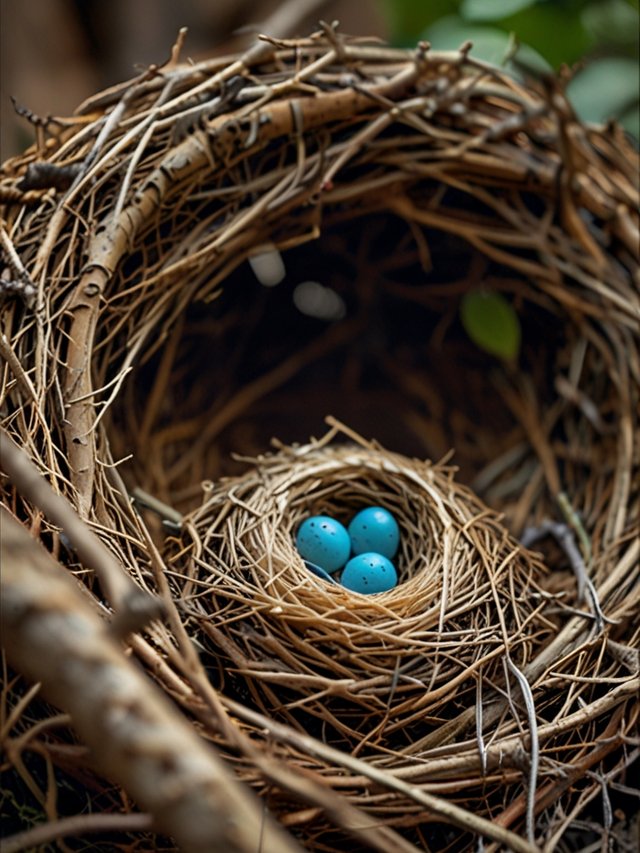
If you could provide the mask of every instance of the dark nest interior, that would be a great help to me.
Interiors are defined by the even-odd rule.
[[[85,558],[73,535],[13,465],[10,437],[114,560],[119,578],[162,601],[164,616],[123,632],[125,650],[181,712],[175,726],[222,754],[230,777],[257,793],[290,842],[312,850],[469,850],[484,836],[486,850],[574,850],[587,843],[633,844],[640,646],[640,600],[638,404],[640,400],[637,152],[617,127],[585,128],[575,119],[557,81],[522,82],[461,52],[400,51],[325,29],[304,41],[262,41],[245,56],[183,66],[177,58],[83,104],[74,118],[36,122],[38,144],[2,168],[3,511],[29,530],[104,620],[132,617],[109,571]],[[157,790],[148,791],[131,769],[146,749],[142,739],[124,763],[109,765],[81,725],[85,689],[72,680],[50,685],[24,620],[8,628],[2,713],[6,755],[2,774],[14,833],[45,821],[51,834],[89,798],[89,817],[114,816],[107,843],[115,849],[198,849]],[[400,586],[379,596],[358,596],[309,574],[292,544],[304,516],[323,511],[342,519],[371,502],[393,509],[401,523]],[[516,311],[522,332],[518,355],[505,362],[473,343],[460,317],[467,293],[500,293]],[[55,609],[22,575],[10,576],[9,599],[43,614]],[[89,820],[66,833],[68,849],[82,849],[89,833],[111,827]],[[177,760],[165,743],[159,775]],[[84,654],[69,640],[69,669]],[[284,843],[267,829],[264,851]],[[35,679],[52,705],[28,690]]]
[[[410,455],[440,459],[453,449],[462,480],[471,483],[487,465],[522,442],[525,437],[505,398],[511,374],[493,357],[472,343],[461,324],[459,309],[464,292],[482,287],[508,294],[523,317],[524,341],[519,370],[531,377],[542,407],[547,408],[556,395],[553,385],[560,361],[567,373],[571,364],[562,322],[551,303],[536,295],[515,272],[476,253],[458,237],[427,229],[417,236],[400,218],[380,212],[348,219],[342,211],[327,212],[318,238],[281,254],[285,277],[277,286],[263,286],[246,261],[228,277],[221,293],[209,305],[193,304],[172,333],[170,345],[143,357],[112,410],[118,455],[134,454],[137,479],[175,502],[188,501],[189,485],[242,470],[231,458],[231,454],[257,454],[267,449],[273,436],[290,443],[324,431],[324,418],[330,413],[363,434]]]

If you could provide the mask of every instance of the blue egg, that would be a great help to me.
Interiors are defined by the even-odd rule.
[[[363,594],[368,594],[384,592],[394,588],[397,583],[397,574],[394,565],[384,556],[378,553],[368,552],[356,556],[350,559],[342,572],[341,581],[342,585],[352,591]]]
[[[353,553],[357,555],[368,552],[374,552],[391,559],[395,556],[399,545],[399,527],[393,515],[386,509],[374,506],[364,509],[357,513],[350,523],[348,529],[351,540]]]
[[[305,520],[298,529],[296,540],[296,546],[303,559],[328,572],[332,572],[343,567],[348,559],[351,551],[351,543],[345,527],[339,521],[327,516],[314,516]]]

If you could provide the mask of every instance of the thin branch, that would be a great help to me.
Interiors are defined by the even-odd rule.
[[[521,537],[521,542],[524,547],[530,548],[534,543],[547,536],[552,535],[556,539],[568,558],[576,579],[578,590],[578,602],[584,603],[588,577],[584,560],[575,542],[572,531],[567,524],[546,520],[536,527],[529,527],[524,530]]]
[[[105,596],[115,611],[111,629],[115,636],[122,637],[141,628],[151,620],[160,616],[162,612],[161,602],[138,587],[113,555],[102,542],[77,515],[70,504],[62,495],[56,494],[25,453],[14,442],[5,430],[0,430],[0,465],[24,498],[42,511],[51,523],[63,530],[82,563],[98,575]]]
[[[531,688],[525,676],[514,663],[509,655],[507,655],[507,664],[511,672],[517,680],[525,702],[530,736],[530,759],[529,782],[527,792],[526,828],[528,841],[531,845],[535,845],[534,829],[535,809],[535,801],[539,763],[539,742],[534,700]]]
[[[480,672],[477,677],[476,682],[476,735],[481,765],[481,770],[484,777],[487,773],[487,759],[486,746],[484,741],[483,732],[482,679],[482,673]]]
[[[548,535],[552,535],[566,554],[576,579],[578,590],[578,602],[590,604],[596,624],[596,631],[601,634],[605,622],[612,623],[611,619],[607,618],[602,611],[597,591],[587,572],[586,566],[581,553],[575,542],[572,529],[567,524],[547,520],[535,527],[525,528],[521,537],[522,544],[526,547],[530,547],[538,540]]]
[[[24,850],[32,850],[40,846],[65,837],[78,836],[101,832],[140,832],[152,829],[153,823],[151,815],[143,813],[121,814],[98,814],[77,815],[49,822],[36,826],[31,829],[2,839],[2,853],[17,853]]]
[[[310,755],[327,760],[334,766],[342,767],[354,774],[365,777],[387,789],[395,791],[420,804],[429,812],[441,819],[466,831],[485,836],[501,843],[518,853],[536,853],[537,848],[516,834],[501,827],[440,797],[435,796],[371,764],[276,722],[225,697],[222,701],[233,713],[244,719],[249,720],[268,730],[271,735],[284,742],[290,742]]]

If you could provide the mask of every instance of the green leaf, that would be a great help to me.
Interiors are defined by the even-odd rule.
[[[639,88],[637,63],[633,59],[618,57],[611,57],[594,60],[578,73],[567,87],[567,94],[579,117],[584,121],[602,124],[611,118],[616,118],[636,104],[639,96]]]
[[[633,53],[637,54],[639,19],[638,10],[623,0],[603,0],[602,2],[590,3],[581,11],[581,20],[586,31],[590,33],[596,41],[602,44],[623,48],[627,47],[631,48]]]
[[[516,13],[535,4],[538,0],[462,0],[460,7],[460,13],[463,18],[472,21],[497,21]]]
[[[510,303],[500,293],[483,290],[476,290],[466,293],[463,298],[460,309],[462,323],[471,340],[483,350],[506,361],[513,361],[519,354],[521,339],[521,330],[518,316]]]
[[[497,65],[502,63],[509,48],[509,37],[507,33],[496,28],[468,24],[456,15],[441,18],[425,31],[423,35],[436,50],[455,50],[468,40],[473,41],[472,55],[483,60]]]
[[[429,41],[435,50],[454,50],[470,39],[474,44],[470,55],[496,65],[502,65],[511,48],[511,38],[508,32],[498,28],[467,23],[457,16],[453,15],[442,18],[436,22],[423,33],[423,37]],[[517,57],[526,65],[548,71],[550,67],[543,57],[529,45],[523,44],[518,47]],[[507,67],[512,70],[512,66],[507,62]]]
[[[433,22],[444,15],[450,14],[456,11],[459,0],[429,0],[428,4],[420,0],[379,0],[379,6],[381,13],[388,25],[391,36],[391,40],[394,45],[408,47],[415,47],[421,32]]]
[[[580,60],[593,45],[594,38],[585,30],[578,12],[574,9],[575,1],[567,0],[562,3],[551,2],[539,3],[512,15],[500,22],[501,27],[513,31],[521,42],[529,45],[540,53],[555,69],[562,63],[570,63]]]

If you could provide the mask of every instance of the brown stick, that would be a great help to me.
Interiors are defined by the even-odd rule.
[[[77,492],[77,506],[80,517],[87,520],[91,510],[95,483],[96,451],[94,429],[95,411],[91,397],[93,389],[90,373],[90,363],[102,294],[108,278],[105,270],[92,267],[82,278],[72,297],[68,311],[72,318],[64,382],[65,412],[64,427],[67,443],[67,454],[73,482]]]
[[[342,767],[355,775],[360,775],[387,789],[401,794],[419,804],[428,812],[442,820],[464,830],[496,841],[517,853],[537,853],[538,848],[516,834],[443,798],[424,791],[418,786],[406,782],[397,775],[386,772],[378,767],[273,720],[223,696],[223,703],[232,713],[264,728],[277,740],[290,744],[310,755],[326,760],[335,766]]]
[[[24,850],[32,850],[49,842],[66,837],[84,835],[89,833],[104,832],[125,832],[150,831],[152,824],[151,816],[144,813],[116,814],[107,813],[98,813],[94,814],[83,814],[41,824],[30,829],[2,839],[2,853],[17,853]]]
[[[259,802],[233,778],[213,748],[206,744],[124,654],[68,575],[3,507],[1,511],[2,531],[2,641],[12,665],[30,679],[41,682],[43,691],[52,702],[72,715],[76,731],[92,751],[96,766],[110,779],[122,785],[143,810],[150,812],[159,830],[173,837],[181,850],[191,853],[210,853],[213,849],[238,853],[297,853],[299,846],[265,814]]]

